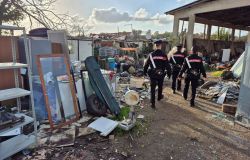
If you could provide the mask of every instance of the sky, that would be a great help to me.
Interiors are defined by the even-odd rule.
[[[62,13],[67,13],[76,17],[79,17],[83,23],[86,29],[89,33],[112,32],[117,32],[119,27],[119,31],[131,31],[131,23],[133,29],[145,31],[151,29],[152,33],[156,31],[163,32],[167,31],[172,32],[173,24],[173,16],[168,16],[163,13],[168,11],[194,1],[194,0],[136,0],[78,0],[58,0],[55,8],[57,12]]]

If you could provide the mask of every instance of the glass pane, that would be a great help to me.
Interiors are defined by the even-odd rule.
[[[76,114],[75,114],[73,98],[70,86],[69,77],[71,75],[68,75],[67,71],[64,57],[45,57],[47,58],[42,57],[44,58],[40,58],[41,69],[43,78],[45,84],[42,84],[45,86],[46,90],[46,94],[48,98],[49,107],[50,107],[53,124],[58,124],[66,121],[71,119],[75,119],[76,118]]]

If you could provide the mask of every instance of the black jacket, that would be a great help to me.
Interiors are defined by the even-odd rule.
[[[185,57],[186,57],[185,54],[179,51],[178,51],[171,57],[170,58],[170,63],[171,63],[173,67],[178,65],[179,66],[181,67],[183,64]],[[175,62],[173,61],[175,60]],[[174,57],[174,60],[173,59]]]
[[[193,54],[187,57],[187,58],[191,66],[191,68],[190,70],[186,60],[185,59],[181,70],[179,74],[179,77],[182,77],[182,75],[185,71],[188,75],[190,73],[191,69],[193,69],[197,71],[203,75],[203,77],[207,78],[206,77],[206,74],[203,64],[202,58],[200,57],[196,54]]]
[[[149,54],[152,54],[152,57],[154,61],[156,68],[157,69],[162,69],[163,71],[167,70],[167,74],[169,78],[171,75],[171,69],[167,56],[160,50],[156,50],[153,52]],[[144,74],[145,76],[148,72],[149,67],[150,65],[150,69],[153,69],[153,65],[152,64],[149,55],[147,59],[147,60],[144,66]]]

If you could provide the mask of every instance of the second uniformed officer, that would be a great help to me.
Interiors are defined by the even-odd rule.
[[[175,94],[176,88],[176,80],[177,82],[177,90],[181,90],[181,79],[179,79],[177,80],[179,73],[183,64],[185,57],[185,55],[182,51],[181,53],[182,46],[181,44],[177,46],[177,52],[173,54],[170,58],[170,63],[172,67],[172,89],[174,94]]]
[[[202,58],[198,56],[198,51],[196,46],[194,46],[192,52],[192,54],[186,58],[185,59],[185,60],[179,75],[179,79],[181,78],[183,73],[186,72],[185,82],[185,86],[183,94],[184,99],[187,99],[190,82],[191,82],[192,90],[192,97],[190,101],[190,106],[195,106],[195,102],[194,104],[196,93],[196,89],[198,85],[198,81],[200,78],[200,74],[202,74],[205,79],[206,77],[206,73],[203,65]]]
[[[148,74],[150,78],[151,94],[151,107],[154,108],[155,108],[155,89],[158,84],[158,101],[160,101],[164,97],[162,93],[163,87],[163,83],[165,75],[168,74],[168,77],[170,77],[171,73],[171,68],[167,57],[161,49],[162,47],[162,41],[160,40],[154,41],[155,45],[156,50],[149,54],[149,55],[144,67],[144,75],[146,75]],[[150,69],[147,68],[151,67],[150,68]]]

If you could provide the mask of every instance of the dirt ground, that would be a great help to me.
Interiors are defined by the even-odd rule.
[[[22,159],[71,159],[94,160],[161,160],[176,159],[180,160],[184,159],[193,160],[199,159],[206,160],[246,160],[250,159],[250,130],[233,123],[230,116],[225,117],[219,112],[221,107],[205,100],[197,99],[196,107],[193,108],[189,107],[189,101],[185,101],[181,96],[180,92],[174,95],[171,92],[170,88],[165,86],[164,94],[165,98],[156,104],[157,110],[155,111],[150,108],[148,99],[145,101],[144,108],[136,108],[137,114],[141,114],[145,116],[144,120],[139,120],[139,127],[133,131],[120,135],[114,132],[115,136],[114,141],[107,138],[100,137],[97,133],[78,138],[74,146],[62,148],[44,147],[46,148],[38,148],[33,152],[31,156],[22,157]]]
[[[165,91],[166,100],[157,104],[157,111],[153,112],[150,108],[144,109],[146,110],[141,113],[151,118],[150,126],[148,129],[148,133],[137,140],[137,145],[132,149],[134,157],[130,159],[143,160],[154,159],[154,160],[177,159],[204,159],[213,160],[220,159],[245,160],[250,159],[250,133],[248,129],[235,125],[231,121],[219,117],[217,110],[219,110],[217,105],[214,106],[210,103],[197,99],[197,107],[193,108],[189,107],[189,102],[183,100],[180,93],[176,95],[171,94],[169,87]]]

